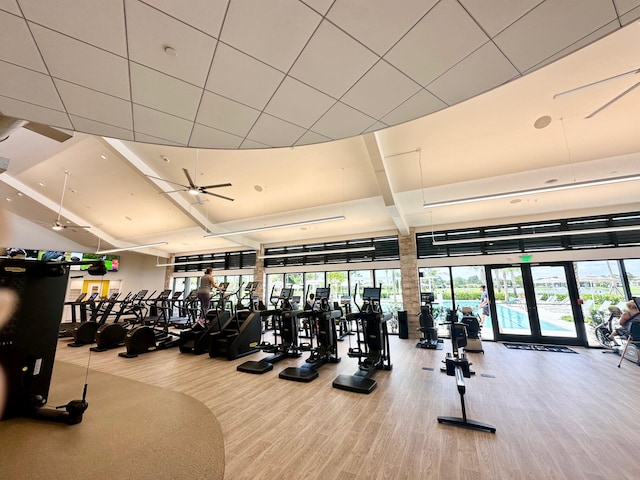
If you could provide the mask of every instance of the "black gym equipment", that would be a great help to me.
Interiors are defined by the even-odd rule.
[[[209,344],[208,351],[210,358],[222,356],[229,360],[233,360],[259,351],[262,328],[261,312],[252,309],[246,310],[236,310],[233,316],[229,320],[219,331],[213,331],[208,334]],[[236,294],[239,298],[239,293],[242,289],[242,285]],[[228,296],[224,296],[226,304]],[[254,288],[258,286],[255,283]]]
[[[438,330],[434,323],[433,312],[433,302],[435,298],[433,292],[421,292],[421,310],[419,316],[419,325],[418,330],[422,333],[422,337],[416,345],[419,348],[440,350],[442,347],[442,340],[438,338]]]
[[[83,322],[74,327],[73,332],[73,342],[66,344],[70,347],[78,347],[93,343],[95,339],[96,332],[100,326],[104,325],[111,314],[120,294],[115,291],[103,304],[101,301],[101,306],[96,310],[99,316],[96,320]],[[126,305],[132,293],[128,293],[123,300],[123,305]]]
[[[462,316],[460,322],[465,324],[467,328],[467,341],[464,350],[467,352],[484,353],[481,337],[481,327],[480,320],[477,314],[473,314],[473,311],[471,307],[466,306],[461,308]]]
[[[227,326],[231,318],[231,312],[224,309],[226,291],[229,285],[228,281],[218,284],[216,294],[219,298],[209,303],[215,308],[210,308],[206,311],[204,327],[196,322],[192,328],[180,332],[179,343],[179,349],[181,353],[192,353],[199,355],[208,352],[209,348],[209,335],[214,332],[218,332]],[[195,301],[196,315],[199,315],[200,311],[199,301]]]
[[[198,319],[200,307],[198,298],[197,297],[197,290],[193,290],[183,299],[172,300],[173,306],[171,312],[177,311],[178,315],[177,317],[170,316],[170,325],[173,327],[181,330],[191,328],[194,326]]]
[[[272,370],[274,364],[287,358],[299,358],[301,355],[301,351],[298,341],[297,315],[301,310],[293,310],[290,300],[293,292],[293,288],[282,288],[278,297],[273,296],[273,287],[269,301],[274,305],[274,309],[261,311],[261,316],[264,318],[271,317],[274,333],[274,344],[264,343],[260,345],[260,349],[270,355],[258,361],[247,361],[237,366],[237,370],[242,372],[256,374],[262,374]]]
[[[347,321],[356,320],[357,347],[349,348],[348,356],[358,358],[358,371],[353,375],[338,375],[333,382],[333,387],[357,393],[370,394],[377,386],[377,382],[371,377],[379,370],[392,370],[387,322],[392,318],[392,314],[383,314],[380,303],[381,293],[381,287],[365,287],[362,294],[363,303],[358,312],[347,315]]]
[[[69,302],[64,305],[71,305],[72,318],[72,322],[61,322],[59,328],[59,337],[72,337],[74,328],[81,323],[90,320],[95,321],[99,312],[99,305],[107,299],[104,299],[96,305],[96,300],[99,294],[97,292],[92,294],[85,300],[78,302]],[[76,308],[77,307],[80,313],[80,322],[77,321]],[[92,312],[88,319],[87,317],[87,312],[88,308]]]
[[[91,351],[100,352],[123,346],[127,331],[133,328],[137,324],[142,325],[144,320],[147,309],[145,302],[145,297],[148,291],[146,290],[141,290],[127,301],[122,304],[120,311],[113,322],[104,324],[98,327],[95,334],[95,346],[90,348]],[[120,318],[126,316],[127,316],[122,323],[119,322]],[[154,291],[151,295],[156,294]]]
[[[496,433],[496,428],[492,425],[467,418],[464,397],[466,391],[465,378],[470,378],[475,372],[471,371],[470,367],[472,364],[468,360],[464,348],[467,344],[467,328],[465,324],[460,322],[453,322],[449,324],[452,343],[452,352],[447,352],[444,362],[445,366],[441,370],[450,376],[454,376],[456,380],[457,388],[460,395],[462,417],[438,416],[437,419],[438,423],[487,432]]]
[[[310,350],[311,354],[305,361],[304,365],[300,367],[289,367],[279,372],[279,378],[299,382],[309,382],[318,377],[318,369],[327,363],[339,363],[341,359],[338,355],[336,327],[335,319],[341,317],[341,310],[332,310],[329,304],[330,288],[317,288],[315,294],[315,300],[310,311],[306,311],[298,315],[305,315],[310,324],[312,343]],[[316,345],[312,346],[314,337]]]
[[[85,383],[82,398],[54,408],[46,406],[50,386],[53,367],[69,272],[69,265],[86,264],[88,262],[53,262],[31,261],[20,259],[0,259],[0,287],[13,290],[18,295],[18,303],[7,324],[0,332],[0,361],[7,375],[7,403],[1,419],[23,416],[55,421],[73,425],[81,422],[88,405],[86,401],[87,386]]]
[[[124,358],[134,358],[142,354],[174,347],[179,345],[179,337],[169,332],[169,321],[171,304],[169,298],[171,290],[164,290],[157,299],[154,299],[152,305],[156,310],[158,314],[153,320],[153,325],[143,325],[137,326],[128,331],[125,336],[124,344],[126,348],[126,352],[121,352],[117,355]],[[149,321],[148,317],[145,322]]]

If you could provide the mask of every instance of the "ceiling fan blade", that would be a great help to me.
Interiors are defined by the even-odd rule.
[[[230,183],[225,183],[223,184],[218,184],[214,185],[202,186],[198,187],[200,191],[207,189],[217,188],[224,187],[229,187],[233,185]]]
[[[216,197],[230,201],[235,201],[232,198],[221,195],[214,193],[206,191],[201,191],[201,193],[208,195],[214,196]]]
[[[71,225],[64,225],[66,226],[62,226],[62,228],[69,228],[71,229],[76,228],[80,228],[85,229],[92,228],[89,226]]]
[[[147,177],[166,182],[172,184],[180,186],[186,189],[190,188],[188,187],[190,186],[179,183],[167,180],[162,178],[149,175],[146,175]]]
[[[52,139],[61,143],[72,138],[73,135],[71,135],[65,132],[46,125],[41,124],[32,122],[27,123],[22,126],[29,130]]]
[[[587,119],[591,118],[617,101],[629,93],[640,85],[640,81],[639,81],[609,101],[584,118]]]
[[[189,186],[189,188],[194,189],[198,188],[197,187],[194,183],[187,169],[183,167],[183,171],[185,175],[188,180]]]
[[[184,189],[175,190],[171,191],[165,191],[157,192],[160,194],[168,194],[173,193],[189,191],[188,190],[186,186]]]
[[[558,97],[574,93],[581,90],[589,88],[593,86],[608,82],[626,76],[640,73],[640,69],[635,69],[606,78],[587,84],[562,92],[558,93],[553,96],[554,99]]]

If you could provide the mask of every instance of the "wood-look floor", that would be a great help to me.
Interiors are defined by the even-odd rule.
[[[119,358],[116,350],[91,354],[90,368],[185,393],[203,402],[219,419],[225,438],[225,479],[337,479],[511,479],[615,480],[640,478],[638,452],[640,425],[640,367],[625,360],[617,369],[619,357],[590,349],[574,348],[579,354],[510,350],[498,343],[484,342],[485,354],[470,354],[476,375],[467,381],[467,417],[497,426],[496,435],[437,424],[437,415],[460,416],[460,404],[454,379],[438,371],[445,351],[416,349],[414,340],[391,339],[393,370],[377,372],[378,389],[366,396],[334,389],[330,384],[338,373],[351,374],[357,370],[356,360],[347,356],[348,341],[340,343],[341,363],[322,366],[319,378],[308,384],[280,380],[277,373],[288,366],[299,365],[304,359],[291,359],[275,364],[274,371],[258,376],[235,371],[237,365],[249,359],[259,360],[265,354],[259,353],[233,361],[179,353],[177,349],[153,352],[134,359]],[[87,365],[88,348],[67,348],[61,339],[56,358],[80,365]]]

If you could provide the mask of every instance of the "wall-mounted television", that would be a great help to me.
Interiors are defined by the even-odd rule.
[[[87,261],[98,260],[103,259],[108,272],[116,272],[119,268],[120,256],[116,255],[108,255],[100,254],[84,253],[81,261]],[[89,265],[82,265],[80,270],[87,270],[89,267]]]

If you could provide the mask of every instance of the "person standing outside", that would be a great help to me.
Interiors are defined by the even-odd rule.
[[[483,326],[485,322],[486,317],[490,315],[488,293],[486,289],[486,285],[481,285],[481,294],[480,303],[478,308],[481,312],[481,326]]]
[[[209,308],[211,296],[211,292],[213,288],[217,288],[212,273],[212,267],[207,267],[203,275],[200,279],[199,287],[197,291],[197,296],[200,303],[200,316],[198,322],[201,328],[205,326],[206,313]]]

